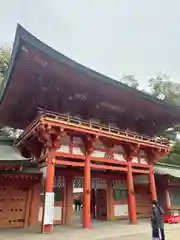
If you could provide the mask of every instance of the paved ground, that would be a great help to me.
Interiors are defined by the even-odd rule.
[[[40,229],[38,225],[36,227],[23,230],[22,229],[12,230],[1,230],[0,233],[1,239],[6,240],[33,240],[39,240],[43,239],[48,240],[122,240],[120,239],[127,240],[148,240],[152,239],[151,236],[151,230],[149,222],[140,222],[136,225],[130,225],[126,222],[115,221],[117,222],[98,222],[93,225],[91,230],[87,230],[83,229],[79,226],[73,227],[55,227],[53,233],[49,234],[41,235],[39,232]],[[166,237],[167,240],[176,240],[180,239],[180,224],[176,224],[174,225],[165,225]]]
[[[112,239],[108,239],[111,240],[121,240],[119,239],[128,240],[148,240],[152,239],[150,235],[151,234],[136,234],[129,236],[121,237],[117,238],[119,237]],[[179,229],[177,229],[166,231],[166,240],[179,240],[180,236],[180,227],[179,225]]]

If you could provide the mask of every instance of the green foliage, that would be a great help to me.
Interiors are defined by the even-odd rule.
[[[165,74],[159,73],[155,78],[151,78],[149,81],[150,93],[154,96],[165,101],[170,103],[174,105],[180,106],[180,83],[179,83],[172,81],[170,77],[169,76]],[[162,136],[167,138],[171,140],[176,140],[177,135],[180,133],[180,124],[175,126],[174,127],[163,132]]]
[[[4,77],[7,72],[10,59],[11,55],[11,48],[7,46],[1,46],[0,49],[0,84],[3,81]]]
[[[158,74],[155,78],[151,78],[149,81],[149,85],[151,94],[156,97],[164,100],[170,103],[175,105],[180,106],[180,83],[175,82],[171,80],[171,79],[168,75],[164,74]],[[176,139],[178,138],[177,137],[180,133],[180,124],[177,125],[170,129],[168,129],[161,134],[162,136],[174,141],[176,141],[175,142],[170,153],[166,156],[164,158],[160,159],[160,162],[165,163],[167,163],[173,165],[180,165],[180,141]]]
[[[7,72],[9,63],[10,62],[11,54],[11,48],[7,46],[1,46],[0,49],[0,87],[1,85],[1,84]],[[10,132],[8,128],[2,127],[0,125],[0,136],[2,136],[6,138],[7,137],[11,137],[11,136]]]
[[[159,73],[158,75],[153,78],[149,79],[149,87],[150,91],[148,92],[144,90],[142,91],[146,93],[153,95],[153,96],[166,101],[174,105],[180,106],[180,83],[179,83],[172,81],[170,77],[166,74]],[[175,165],[180,165],[180,141],[177,140],[177,136],[180,135],[180,123],[172,128],[167,130],[162,133],[161,132],[161,136],[169,139],[175,141],[175,143],[171,151],[168,155],[161,159],[160,158],[160,162]],[[131,87],[135,88],[139,88],[139,83],[137,79],[132,75],[125,75],[119,80],[123,83]]]
[[[164,157],[165,158],[160,159],[160,162],[165,163],[167,163],[173,165],[180,165],[180,142],[178,139],[174,144],[172,148],[172,149],[169,154]]]
[[[161,136],[173,141],[175,141],[179,132],[180,131],[175,129],[177,129],[175,125],[175,128],[173,128],[166,130],[165,131],[161,133]]]
[[[150,91],[148,92],[144,90],[141,90],[144,92],[158,98],[166,101],[174,105],[174,104],[180,106],[180,83],[174,82],[170,79],[170,77],[166,74],[159,73],[158,75],[153,78],[149,79],[149,85]],[[127,85],[136,89],[140,88],[139,87],[139,81],[132,75],[123,75],[119,82],[121,82]],[[180,132],[180,125],[176,125],[176,126],[161,133],[161,137],[162,136],[171,140],[175,140],[177,136]]]
[[[170,103],[175,105],[180,106],[180,83],[175,82],[171,80],[171,79],[168,75],[164,74],[158,74],[155,78],[151,78],[149,81],[150,93],[154,96],[158,98],[162,99]],[[176,141],[175,142],[170,153],[166,156],[164,158],[160,159],[160,162],[165,163],[167,163],[173,165],[180,165],[180,142],[177,138],[177,137],[180,133],[180,124],[177,125],[170,129],[168,129],[162,133],[162,136],[174,141]]]
[[[180,83],[174,82],[172,81],[168,75],[164,74],[158,74],[155,78],[151,78],[149,81],[149,85],[151,92],[152,95],[156,97],[164,100],[172,104],[174,104],[178,106],[180,106]]]

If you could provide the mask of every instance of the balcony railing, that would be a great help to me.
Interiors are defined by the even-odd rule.
[[[110,134],[119,136],[120,137],[129,138],[140,141],[152,143],[153,144],[157,144],[159,147],[160,145],[163,147],[170,147],[170,142],[166,139],[158,137],[150,137],[126,130],[118,129],[120,128],[113,127],[110,125],[105,125],[93,122],[94,121],[90,120],[89,121],[67,115],[58,114],[51,112],[47,111],[49,112],[42,112],[40,113],[41,117],[46,120],[50,120],[66,124],[77,125],[75,126],[82,127],[88,129],[97,131],[101,132],[105,132]]]

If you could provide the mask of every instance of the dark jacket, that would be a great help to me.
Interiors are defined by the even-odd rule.
[[[151,219],[152,227],[153,229],[164,228],[164,212],[162,208],[162,206],[161,208],[158,204],[157,206],[153,207],[152,211],[152,215]]]

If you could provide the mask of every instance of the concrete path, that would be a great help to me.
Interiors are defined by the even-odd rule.
[[[0,233],[1,239],[6,240],[39,240],[43,239],[48,240],[121,240],[119,239],[127,240],[131,240],[129,239],[136,240],[147,240],[151,239],[151,230],[149,222],[140,222],[136,225],[129,225],[127,222],[117,221],[115,222],[97,222],[93,224],[92,229],[88,230],[83,229],[79,226],[80,227],[55,227],[53,233],[43,235],[39,234],[40,228],[39,226],[33,228],[12,230],[1,230]],[[168,240],[176,240],[180,239],[180,224],[171,225],[167,224],[165,227],[166,235]]]

